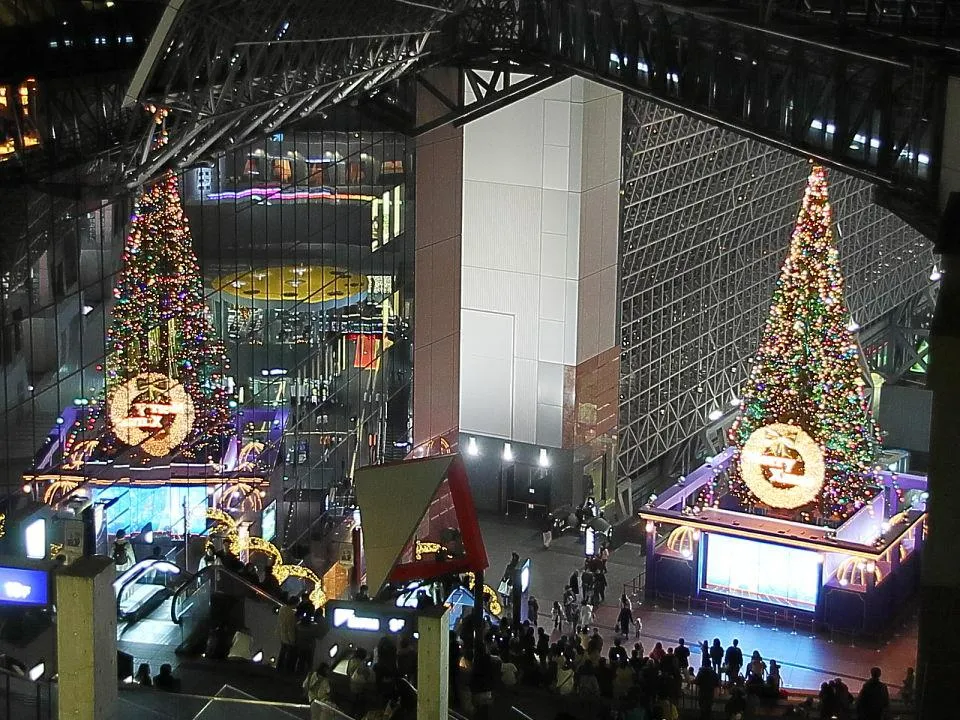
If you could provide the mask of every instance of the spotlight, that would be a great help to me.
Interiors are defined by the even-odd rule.
[[[472,437],[468,439],[467,448],[467,454],[474,457],[478,456],[480,454],[476,438]]]
[[[22,486],[22,490],[24,494],[30,494],[32,491],[32,486],[30,483],[26,483]]]
[[[851,332],[855,332],[859,330],[860,326],[855,319],[851,317],[847,325],[847,330]]]
[[[652,533],[655,531],[656,527],[654,522],[652,521],[647,521],[645,528],[647,533]]]
[[[512,462],[514,459],[511,443],[508,442],[504,444],[502,456],[503,460],[507,462]]]
[[[45,665],[43,662],[39,662],[28,671],[28,676],[31,681],[35,682],[40,679],[43,675],[45,670]]]
[[[251,659],[253,663],[258,663],[262,662],[263,658],[264,655],[262,650],[257,652],[253,655]]]
[[[938,282],[942,277],[942,273],[940,269],[935,265],[933,268],[929,278],[932,282]]]
[[[708,417],[710,421],[714,421],[718,420],[723,416],[723,412],[715,407],[709,414]]]
[[[546,449],[541,448],[539,452],[539,456],[538,463],[540,467],[547,467],[551,464]]]
[[[731,398],[730,403],[729,403],[731,407],[737,407],[741,404],[741,399],[735,396]]]

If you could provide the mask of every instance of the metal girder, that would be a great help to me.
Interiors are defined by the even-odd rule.
[[[928,361],[928,350],[923,352],[922,347],[928,338],[936,301],[936,285],[930,287],[910,298],[888,312],[867,339],[862,339],[862,345],[871,369],[883,376],[886,382],[893,383],[908,381],[925,384],[925,375],[917,373],[917,367],[925,374]]]
[[[436,87],[425,73],[418,73],[415,82],[439,101],[440,113],[412,127],[409,131],[411,135],[418,136],[438,127],[448,124],[464,124],[559,82],[567,76],[548,67],[522,68],[512,61],[492,62],[484,67],[458,67],[458,82],[452,92]]]
[[[619,418],[620,472],[631,476],[704,432],[712,411],[730,412],[755,352],[780,268],[786,257],[809,166],[804,160],[651,101],[626,96],[624,121],[622,234],[620,251],[621,377]],[[873,202],[871,184],[859,178],[833,171],[829,186],[848,305],[857,323],[866,328],[904,302],[928,290],[934,260],[930,244],[896,216]]]
[[[924,46],[909,43],[896,47],[898,59],[891,59],[873,44],[874,53],[863,51],[857,39],[833,44],[732,19],[722,14],[723,6],[700,10],[645,0],[486,0],[476,5],[462,18],[458,46],[466,56],[471,45],[479,52],[497,51],[501,57],[565,68],[806,157],[810,157],[902,192],[931,201],[936,196],[946,77],[937,58]]]
[[[777,19],[785,21],[812,21],[843,27],[890,34],[903,34],[921,38],[934,38],[955,37],[960,27],[960,9],[953,0],[787,0],[779,2],[768,0],[733,0],[724,4],[732,7],[751,8],[758,18],[765,17],[770,21]]]
[[[143,183],[164,167],[192,161],[206,153],[224,152],[279,125],[332,106],[351,95],[364,95],[393,81],[431,53],[438,44],[430,42],[450,13],[460,9],[466,0],[437,0],[429,4],[360,0],[344,6],[326,5],[321,12],[311,0],[231,2],[227,0],[172,0],[148,45],[143,37],[136,40],[147,49],[138,66],[123,67],[110,79],[99,73],[69,78],[61,88],[53,81],[43,81],[36,118],[42,144],[18,154],[19,165],[31,179],[46,179],[58,172],[94,162],[109,172],[103,176],[84,175],[86,182],[106,196]],[[151,151],[152,125],[142,106],[152,104],[170,108],[167,147]]]

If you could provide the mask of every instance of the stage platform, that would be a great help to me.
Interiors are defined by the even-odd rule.
[[[729,448],[658,496],[652,497],[639,513],[647,535],[645,588],[648,597],[693,598],[699,607],[715,603],[721,613],[769,616],[774,623],[844,632],[882,635],[918,586],[920,550],[924,539],[926,478],[888,471],[878,473],[878,487],[870,500],[836,527],[810,525],[778,517],[716,507],[699,508],[692,501],[705,486],[727,470],[734,453]]]

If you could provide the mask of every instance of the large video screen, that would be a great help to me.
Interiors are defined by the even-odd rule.
[[[818,553],[710,533],[707,538],[707,557],[702,589],[713,592],[809,611],[815,610],[820,588],[820,557]]]

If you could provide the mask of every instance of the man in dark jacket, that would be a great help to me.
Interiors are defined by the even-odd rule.
[[[881,669],[875,666],[871,671],[871,678],[863,685],[856,702],[858,720],[883,720],[889,708],[890,703],[887,685],[880,681]]]
[[[739,641],[734,639],[732,645],[726,649],[724,662],[730,682],[735,682],[743,665],[743,656],[742,651],[739,647]]]

